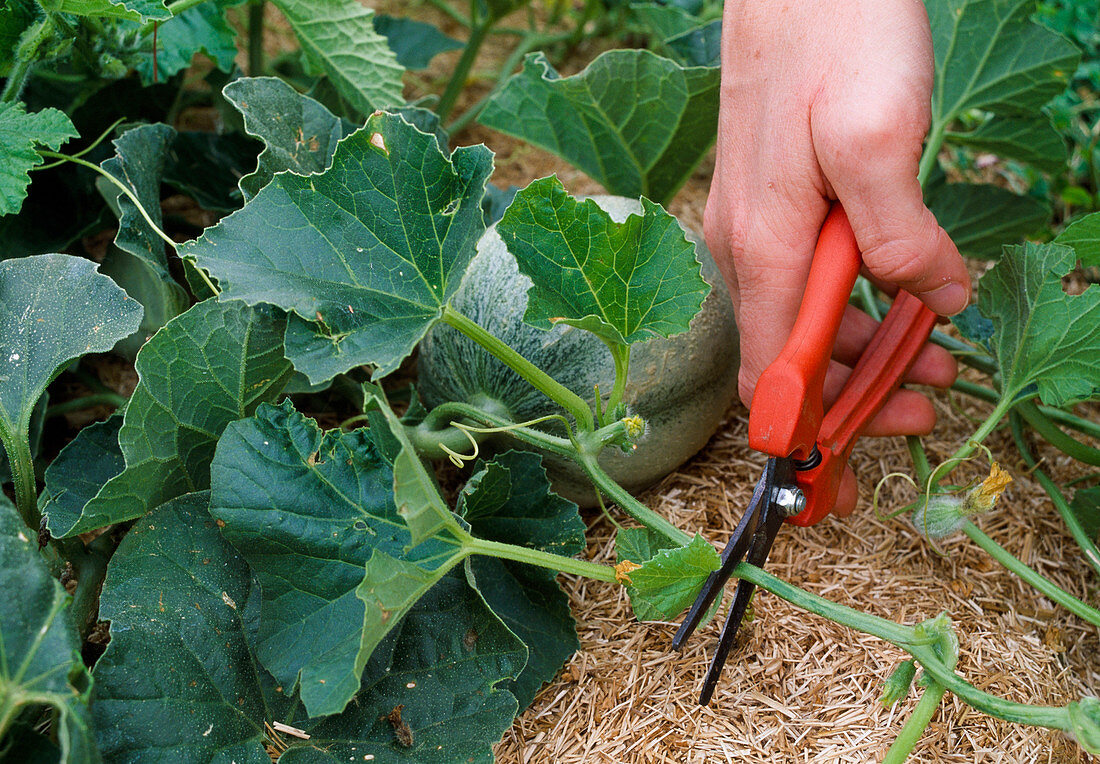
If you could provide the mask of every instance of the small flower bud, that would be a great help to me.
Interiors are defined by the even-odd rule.
[[[912,521],[919,532],[927,538],[937,540],[944,538],[960,530],[969,518],[962,511],[963,501],[961,497],[944,494],[936,494],[927,498],[912,514]]]
[[[645,420],[641,417],[637,415],[632,415],[623,418],[621,420],[625,427],[628,437],[632,439],[636,439],[644,433],[646,424]]]
[[[928,538],[935,540],[944,538],[960,530],[971,517],[990,511],[995,505],[997,500],[1014,478],[993,461],[988,478],[961,496],[942,494],[932,495],[913,512],[912,519],[918,530]]]

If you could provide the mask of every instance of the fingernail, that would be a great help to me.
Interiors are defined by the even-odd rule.
[[[921,294],[920,299],[933,311],[942,316],[953,316],[961,312],[966,308],[969,301],[969,295],[968,290],[958,283],[951,282],[932,291]]]

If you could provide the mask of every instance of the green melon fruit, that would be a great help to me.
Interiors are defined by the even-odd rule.
[[[647,421],[647,429],[631,454],[609,446],[600,455],[600,464],[620,484],[634,493],[652,485],[694,455],[715,431],[737,394],[738,338],[729,292],[701,237],[687,230],[687,236],[695,245],[703,276],[713,289],[687,333],[668,339],[658,338],[633,346],[625,400],[629,413],[638,414]],[[591,402],[597,383],[606,395],[614,379],[614,364],[607,346],[593,334],[561,324],[548,332],[523,323],[530,280],[522,275],[495,228],[490,228],[478,243],[478,252],[451,304],[570,389]],[[429,407],[449,401],[483,404],[488,399],[499,403],[517,422],[561,412],[559,407],[471,340],[445,324],[439,324],[422,340],[418,365],[420,396]],[[594,489],[575,464],[545,454],[546,466],[558,492],[586,507],[596,503]],[[593,199],[619,223],[642,209],[636,199],[598,195]],[[513,439],[507,439],[507,447],[526,447]]]

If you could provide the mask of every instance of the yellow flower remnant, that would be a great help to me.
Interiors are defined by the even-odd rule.
[[[629,560],[624,560],[614,566],[615,570],[616,579],[621,585],[625,586],[633,584],[628,573],[643,567]]]
[[[997,500],[1013,480],[1012,476],[995,462],[992,462],[989,476],[980,484],[969,491],[965,497],[962,512],[967,515],[976,515],[990,511],[994,506]]]

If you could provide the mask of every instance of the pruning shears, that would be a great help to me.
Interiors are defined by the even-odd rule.
[[[673,648],[680,649],[713,605],[740,561],[763,566],[783,522],[807,527],[822,520],[834,508],[846,464],[856,440],[902,382],[931,333],[937,316],[910,293],[901,290],[832,407],[826,413],[823,401],[824,382],[840,323],[863,260],[844,209],[836,202],[829,213],[819,235],[805,291],[793,330],[779,356],[767,367],[759,379],[750,409],[749,446],[769,456],[747,509],[722,554],[720,568],[709,576],[673,640]],[[700,705],[708,705],[751,598],[754,584],[740,580],[700,695]]]

